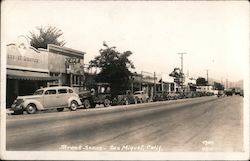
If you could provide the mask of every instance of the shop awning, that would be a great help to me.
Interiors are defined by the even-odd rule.
[[[57,80],[60,78],[58,77],[52,77],[47,73],[34,72],[28,71],[11,70],[7,70],[7,78],[10,79],[27,80],[33,80],[48,81],[52,81]]]

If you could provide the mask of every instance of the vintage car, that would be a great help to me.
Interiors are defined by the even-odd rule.
[[[138,97],[137,99],[130,90],[125,90],[127,91],[123,91],[119,92],[117,96],[113,99],[112,104],[113,105],[126,105],[133,104],[137,104]]]
[[[217,96],[218,97],[224,97],[225,95],[224,90],[219,90]]]
[[[22,111],[27,111],[28,114],[34,114],[37,110],[41,110],[56,109],[59,111],[63,111],[64,108],[68,108],[73,111],[74,111],[82,104],[79,97],[74,91],[72,88],[65,86],[59,86],[55,87],[50,87],[38,89],[33,95],[25,96],[18,96],[12,105],[10,109],[14,111],[14,114],[20,114],[24,112]]]
[[[142,103],[149,102],[149,98],[148,94],[147,94],[143,91],[135,91],[134,94],[135,98],[136,98],[138,103]]]
[[[225,91],[224,91],[226,96],[233,96],[233,91],[230,87],[229,89],[225,89]]]
[[[79,95],[81,102],[82,100],[83,105],[86,109],[89,108],[95,108],[97,104],[100,105],[102,104],[105,107],[109,107],[111,103],[111,91],[110,84],[108,83],[93,83],[95,84],[88,85],[86,90],[79,91],[78,94]]]

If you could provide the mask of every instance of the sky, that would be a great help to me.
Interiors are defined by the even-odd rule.
[[[93,58],[98,55],[104,40],[110,46],[115,46],[118,51],[123,52],[129,50],[133,52],[130,58],[134,64],[137,72],[143,71],[150,73],[156,72],[158,75],[170,73],[176,67],[181,67],[181,61],[179,53],[186,53],[184,56],[184,72],[189,73],[189,77],[206,77],[206,70],[208,69],[209,77],[219,80],[224,80],[227,78],[231,81],[237,81],[244,78],[244,73],[248,67],[249,53],[249,9],[247,1],[215,1],[211,2],[207,1],[170,1],[166,2],[162,1],[132,1],[128,2],[120,1],[24,1],[2,1],[1,8],[2,40],[7,43],[14,43],[19,35],[29,35],[29,31],[34,31],[37,26],[45,26],[49,25],[54,26],[63,31],[62,39],[66,41],[65,47],[67,47],[86,52],[85,61],[86,65]]]

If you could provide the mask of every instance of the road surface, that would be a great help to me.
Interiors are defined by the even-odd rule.
[[[122,151],[148,151],[177,152],[200,152],[204,151],[215,152],[239,152],[243,151],[243,97],[237,96],[218,98],[214,96],[206,97],[141,104],[140,105],[116,106],[107,108],[83,109],[72,112],[73,111],[42,113],[31,115],[15,115],[7,116],[6,135],[6,150],[22,151],[26,150],[31,151]]]

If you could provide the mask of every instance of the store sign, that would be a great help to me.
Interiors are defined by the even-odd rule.
[[[11,44],[7,45],[7,68],[11,68],[24,69],[36,71],[42,71],[40,70],[47,71],[48,71],[48,53],[45,51],[39,51],[32,47],[25,45],[27,44],[21,43],[19,44]]]
[[[80,59],[78,58],[72,57],[74,58],[66,58],[65,62],[66,60],[66,64],[70,65],[74,65],[78,63],[80,63]]]

